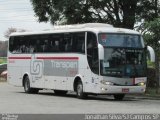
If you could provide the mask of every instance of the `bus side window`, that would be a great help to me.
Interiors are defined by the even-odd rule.
[[[12,52],[15,50],[14,41],[15,43],[15,37],[10,37],[9,42],[9,51]]]
[[[74,52],[83,53],[85,53],[85,32],[81,33],[83,32],[79,33],[74,33],[73,36],[73,41],[72,48]]]
[[[13,44],[13,50],[10,52],[17,53],[21,53],[22,51],[21,52],[22,47],[22,43],[21,36],[19,37],[20,36],[16,36],[15,38],[14,36],[13,42],[12,46]]]
[[[72,48],[71,40],[67,40],[65,46],[65,52],[70,52]]]
[[[55,44],[54,48],[55,52],[58,52],[59,50],[59,41],[57,40],[55,40]]]
[[[97,38],[95,34],[90,32],[88,32],[87,35],[87,55],[88,63],[90,67],[92,72],[96,74],[99,74],[99,66],[98,51],[98,47]]]

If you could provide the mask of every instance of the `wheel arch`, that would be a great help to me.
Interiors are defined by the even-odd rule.
[[[26,79],[24,78],[28,76],[30,80],[30,75],[27,73],[26,72],[23,76],[22,81],[22,86],[24,86],[24,81]]]
[[[81,81],[83,85],[83,80],[81,75],[77,75],[74,79],[73,86],[73,90],[76,91],[76,86],[79,81]],[[84,87],[83,88],[84,90]]]

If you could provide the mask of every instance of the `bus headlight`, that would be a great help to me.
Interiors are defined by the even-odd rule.
[[[114,85],[114,83],[103,80],[100,82],[105,85]]]
[[[144,82],[140,82],[136,85],[140,86],[144,86],[146,84]]]

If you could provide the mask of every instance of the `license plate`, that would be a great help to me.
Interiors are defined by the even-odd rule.
[[[128,93],[129,92],[129,88],[122,88],[122,92],[124,93]]]

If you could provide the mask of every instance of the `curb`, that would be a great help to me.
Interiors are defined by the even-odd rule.
[[[141,96],[133,95],[129,95],[127,96],[126,97],[126,98],[139,99],[153,100],[160,100],[160,96],[147,96],[145,95]]]

